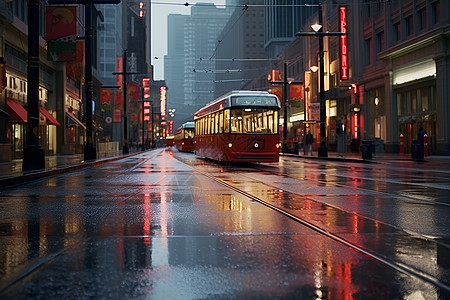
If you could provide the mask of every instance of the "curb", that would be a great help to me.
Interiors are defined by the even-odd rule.
[[[323,157],[313,156],[301,155],[286,153],[282,153],[279,155],[286,156],[287,156],[299,158],[323,160],[336,161],[348,162],[365,163],[369,163],[376,164],[381,163],[376,161],[365,159],[350,158],[342,157]]]

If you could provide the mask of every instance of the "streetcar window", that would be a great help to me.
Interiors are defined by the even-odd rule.
[[[207,120],[207,130],[206,134],[210,134],[212,133],[211,130],[211,115],[208,115]]]
[[[232,97],[232,105],[235,106],[267,106],[278,107],[279,105],[276,97],[272,96],[251,96],[247,95],[245,96],[236,96]]]
[[[241,110],[232,110],[231,113],[231,132],[234,133],[243,133],[242,119],[242,115],[243,111]]]
[[[215,123],[214,125],[215,121],[214,123],[215,119],[215,114],[211,114],[213,115],[210,115],[210,134],[215,134]]]
[[[226,110],[224,110],[224,133],[230,133],[230,121],[231,123],[230,116],[230,110],[228,109]]]
[[[231,133],[267,133],[278,134],[278,111],[261,109],[243,109],[232,109],[231,112]]]
[[[207,119],[208,118],[204,117],[202,119],[202,133],[204,136],[207,132]]]
[[[220,113],[218,112],[216,113],[215,114],[215,132],[216,134],[219,133],[219,115]]]
[[[223,116],[224,112],[222,111],[220,111],[219,114],[219,133],[223,133],[224,129],[223,131],[224,128],[223,127],[224,125],[223,123],[224,119],[223,121]]]
[[[194,138],[194,130],[192,129],[184,129],[184,138],[186,139],[190,139]]]

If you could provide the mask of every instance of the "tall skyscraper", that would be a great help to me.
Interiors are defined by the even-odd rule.
[[[310,6],[311,1],[299,0],[288,1],[282,0],[265,0],[265,46],[267,54],[271,57],[276,57],[285,47],[289,43],[295,39],[295,33],[302,30],[307,19],[311,16],[318,10],[317,6]]]
[[[219,42],[218,38],[230,16],[231,12],[230,8],[218,7],[211,3],[198,3],[191,8],[191,15],[186,16],[178,15],[170,15],[168,18],[168,55],[165,56],[165,78],[168,88],[168,101],[170,106],[176,108],[177,121],[182,122],[192,119],[195,111],[213,99],[214,82],[214,73],[210,72],[216,68],[214,62],[208,59],[214,55]]]
[[[97,5],[98,10],[103,14],[104,20],[98,33],[99,37],[99,54],[100,64],[99,71],[102,77],[108,85],[116,85],[116,76],[111,73],[116,72],[116,57],[122,55],[122,10],[121,5],[111,4],[104,4],[102,5]]]
[[[216,98],[234,89],[244,89],[246,84],[261,73],[268,57],[264,47],[264,0],[251,0],[244,3],[249,7],[242,5],[237,6],[225,27],[219,37],[220,44],[214,54],[215,64],[215,96]]]

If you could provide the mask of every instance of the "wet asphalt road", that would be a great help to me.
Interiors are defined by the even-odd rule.
[[[369,165],[282,158],[279,164],[232,166],[217,165],[188,154],[158,149],[99,166],[2,189],[0,193],[0,299],[448,299],[450,261],[449,240],[450,168],[430,164],[426,170],[408,161],[401,165]]]

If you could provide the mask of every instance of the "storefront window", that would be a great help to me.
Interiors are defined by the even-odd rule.
[[[24,127],[23,124],[17,123],[13,123],[12,127],[13,133],[13,143],[14,151],[16,152],[23,151],[23,140],[24,142],[23,135],[23,131]]]

